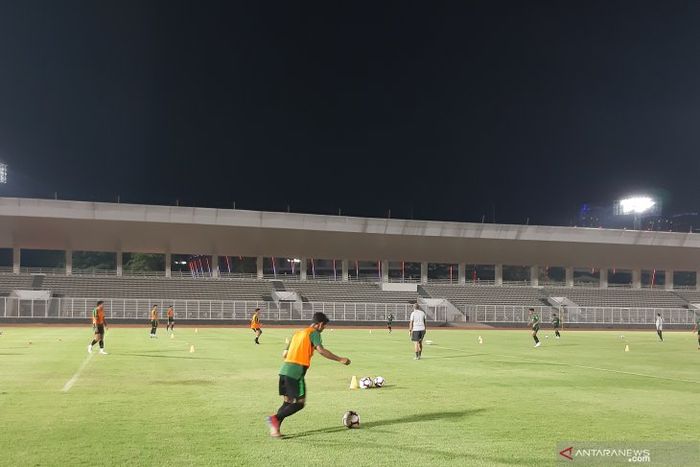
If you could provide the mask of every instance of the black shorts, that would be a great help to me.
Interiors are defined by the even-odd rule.
[[[539,324],[532,326],[532,331],[536,333],[539,331],[540,327],[540,325]]]
[[[174,323],[174,317],[168,317],[168,324],[170,324]]]
[[[426,332],[425,330],[420,330],[422,331],[412,331],[411,340],[414,342],[420,342],[422,341],[424,337]]]
[[[158,327],[158,321],[156,320],[151,320],[151,326],[155,328],[156,327]]]
[[[306,397],[306,386],[304,377],[298,380],[285,375],[279,375],[279,395],[287,397],[291,399],[300,399]]]
[[[102,324],[97,324],[95,328],[95,334],[99,334],[104,335],[104,325]]]
[[[258,332],[258,331],[262,332],[262,329],[259,327],[255,328],[251,328],[251,330],[254,332]]]

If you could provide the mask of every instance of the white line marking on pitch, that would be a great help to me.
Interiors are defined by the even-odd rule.
[[[567,366],[577,368],[601,371],[628,375],[656,379],[695,384],[700,384],[699,381],[680,379],[644,374],[612,369],[567,363],[547,361],[543,361],[507,355],[493,354],[485,353],[488,355],[504,358],[518,359],[518,360],[536,363],[544,363],[552,365]],[[433,347],[443,348],[441,349],[470,353],[472,353],[465,349],[461,349],[446,347],[438,345],[433,345]]]
[[[62,390],[64,392],[68,392],[77,381],[79,378],[81,373],[87,365],[92,357],[92,353],[91,352],[83,362],[77,371],[71,378],[71,379],[67,381]]]

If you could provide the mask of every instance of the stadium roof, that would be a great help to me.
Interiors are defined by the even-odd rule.
[[[370,218],[203,208],[10,198],[0,198],[0,247],[84,251],[109,251],[256,256],[297,257],[373,260],[379,259],[452,263],[631,268],[651,268],[695,271],[700,268],[700,234],[541,226],[532,226]]]

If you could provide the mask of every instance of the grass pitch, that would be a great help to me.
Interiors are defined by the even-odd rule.
[[[174,340],[161,327],[158,340],[148,338],[148,328],[110,328],[105,339],[108,356],[85,353],[92,329],[88,327],[4,327],[0,341],[0,465],[366,465],[554,465],[557,443],[566,440],[631,441],[697,441],[697,409],[700,405],[700,356],[695,335],[688,332],[666,333],[666,343],[659,343],[654,332],[568,332],[557,342],[549,330],[540,331],[543,345],[535,350],[528,331],[429,330],[423,359],[415,362],[407,331],[328,329],[323,333],[324,345],[337,354],[353,359],[349,368],[315,355],[308,376],[308,407],[283,422],[284,439],[270,439],[263,417],[278,409],[277,379],[284,339],[292,330],[266,328],[257,347],[249,329],[177,327]],[[384,376],[388,384],[382,389],[348,390],[351,376]],[[341,426],[341,416],[348,409],[361,414],[362,428],[351,431]]]

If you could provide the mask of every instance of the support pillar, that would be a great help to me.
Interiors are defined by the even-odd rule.
[[[305,281],[307,280],[307,258],[303,257],[304,258],[300,258],[300,280]]]
[[[263,271],[264,273],[263,264],[263,257],[259,255],[256,259],[256,267],[257,279],[263,279],[264,276]]]
[[[566,287],[573,287],[574,285],[574,268],[572,267],[566,267],[565,270],[565,283]]]
[[[700,291],[700,270],[699,270],[697,271],[696,272],[696,290]]]
[[[672,270],[666,270],[665,273],[665,289],[668,290],[673,290],[674,288],[674,271]]]
[[[387,260],[382,260],[381,263],[381,280],[384,284],[389,282],[389,261]]]
[[[73,251],[71,250],[66,250],[65,253],[65,272],[68,276],[72,275],[73,257]]]
[[[343,282],[347,282],[349,279],[349,272],[348,274],[349,266],[349,262],[347,259],[343,259],[342,261],[341,259],[341,278]]]
[[[539,286],[539,266],[537,265],[532,265],[530,268],[530,286],[535,287]]]
[[[458,283],[462,285],[466,283],[466,263],[458,263]]]
[[[495,278],[494,282],[496,286],[502,286],[503,282],[503,265],[501,264],[496,264],[494,267]]]
[[[116,255],[116,273],[117,277],[121,277],[123,274],[123,252],[117,252]]]
[[[641,269],[636,269],[632,270],[632,288],[635,289],[641,289]]]
[[[608,271],[607,267],[603,268],[600,268],[599,276],[600,278],[600,288],[608,288]]]
[[[165,266],[165,277],[167,278],[171,278],[172,276],[172,254],[170,253],[165,253],[165,262],[164,260]]]
[[[421,262],[421,276],[420,283],[424,285],[428,283],[428,263],[426,262]]]
[[[13,272],[14,274],[18,274],[20,273],[21,261],[21,251],[19,247],[15,247],[14,249],[13,247]]]
[[[212,277],[217,278],[221,277],[220,276],[219,259],[219,254],[213,254],[212,256],[211,254],[212,273]]]
[[[673,269],[667,269],[664,273],[664,288],[667,290],[673,290]]]

